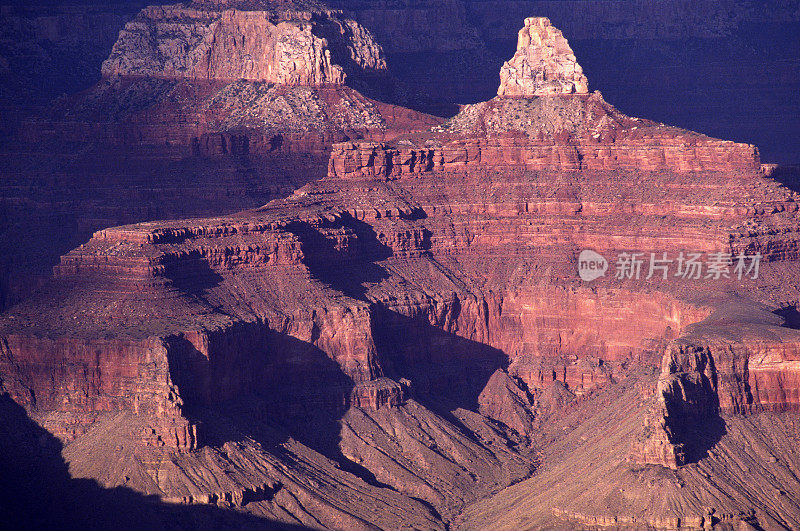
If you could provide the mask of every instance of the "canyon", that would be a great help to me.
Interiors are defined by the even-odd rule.
[[[308,171],[286,180],[280,157],[247,164],[238,161],[208,160],[207,154],[227,154],[230,137],[219,134],[222,129],[274,127],[252,143],[255,149],[308,142],[323,154],[314,163],[314,179],[323,176],[330,144],[380,129],[380,117],[410,124],[421,117],[397,105],[451,117],[461,104],[484,102],[497,93],[497,71],[513,55],[521,20],[532,15],[548,16],[567,36],[593,86],[624,112],[759,146],[764,162],[797,163],[798,70],[796,40],[797,13],[791,2],[673,2],[662,10],[663,2],[438,1],[434,2],[357,3],[352,1],[295,3],[297,16],[273,13],[259,23],[246,13],[222,21],[225,2],[194,3],[185,16],[206,18],[210,26],[193,34],[185,22],[178,38],[161,43],[165,54],[190,46],[195,55],[208,47],[202,40],[220,37],[213,56],[257,57],[256,39],[239,48],[226,38],[257,23],[267,27],[323,26],[319,37],[331,42],[331,68],[346,73],[345,83],[318,95],[319,86],[289,94],[265,81],[226,80],[222,69],[190,78],[171,77],[148,44],[125,65],[119,63],[124,48],[166,29],[143,2],[71,4],[40,0],[2,6],[0,41],[0,167],[4,176],[0,207],[0,263],[0,308],[9,307],[46,281],[58,258],[102,228],[147,220],[212,215],[256,207],[307,182]],[[107,74],[118,68],[139,69],[152,58],[151,79],[102,77],[102,63],[108,59]],[[225,197],[221,197],[208,166],[228,174]],[[395,104],[376,111],[347,87],[377,101]],[[151,171],[170,183],[162,188],[152,186]],[[347,40],[352,37],[359,61],[350,61]],[[114,142],[113,154],[105,157],[99,144]],[[334,125],[325,117],[342,112],[344,118]],[[339,39],[329,30],[342,27],[347,35]],[[320,133],[305,141],[307,126]],[[267,69],[261,58],[249,67]],[[221,205],[213,209],[203,196]],[[257,182],[275,182],[268,186],[253,186]]]
[[[28,165],[9,155],[4,162],[22,187],[33,173],[47,189],[55,179],[94,185],[109,173],[127,185],[108,184],[107,219],[95,220],[92,203],[48,277],[0,313],[0,409],[9,420],[0,430],[0,442],[13,448],[35,439],[59,481],[46,492],[73,489],[75,497],[101,494],[109,510],[138,511],[146,521],[215,522],[229,526],[295,526],[308,528],[531,529],[551,528],[766,529],[799,527],[800,301],[800,199],[791,169],[761,163],[759,148],[624,114],[592,88],[564,34],[544,17],[518,16],[516,50],[501,68],[496,97],[467,105],[447,120],[361,94],[359,86],[388,90],[387,60],[372,34],[347,15],[315,3],[207,2],[145,9],[125,24],[95,86],[57,101],[44,114],[22,123],[14,139],[33,152]],[[606,260],[607,272],[588,282],[579,275],[579,257],[586,249]],[[672,272],[691,255],[704,259],[697,276]],[[174,205],[131,214],[131,206],[170,197]],[[633,256],[641,257],[641,272],[620,268]],[[65,237],[69,226],[30,245]],[[737,256],[751,260],[750,269],[736,271]],[[62,158],[71,164],[60,173],[48,171]],[[83,171],[101,176],[81,182]]]

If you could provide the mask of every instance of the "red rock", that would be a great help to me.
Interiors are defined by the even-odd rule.
[[[796,281],[800,234],[795,194],[762,174],[754,148],[623,116],[594,94],[502,99],[470,107],[439,129],[390,140],[337,144],[326,177],[258,209],[214,217],[137,224],[97,231],[89,242],[64,255],[43,291],[0,317],[2,386],[65,439],[78,435],[69,454],[88,478],[103,473],[80,455],[112,438],[130,442],[132,435],[116,433],[123,418],[143,428],[130,454],[103,455],[103,470],[137,470],[136,487],[173,500],[247,505],[245,495],[269,492],[275,503],[250,507],[283,520],[318,521],[330,526],[393,525],[406,505],[420,522],[418,499],[433,506],[439,524],[476,500],[524,477],[535,462],[523,453],[531,437],[565,468],[543,469],[541,474],[582,472],[567,500],[550,491],[568,521],[590,525],[639,524],[676,527],[687,515],[695,522],[698,499],[726,500],[725,507],[764,505],[765,493],[746,491],[729,479],[717,489],[680,466],[710,442],[695,435],[725,414],[796,408],[796,345],[800,336],[769,311],[800,292]],[[612,261],[620,252],[761,252],[764,262],[760,279],[600,278],[588,285],[575,272],[580,250],[591,249]],[[211,154],[241,149],[240,133],[231,128],[198,137],[199,149]],[[688,515],[660,507],[655,515],[640,478],[651,479],[687,507]],[[602,504],[615,499],[630,513],[608,515],[582,495],[603,488]],[[142,463],[166,463],[165,484],[155,485]],[[363,500],[377,499],[392,516],[370,516]],[[346,508],[325,486],[335,484],[354,501]],[[239,116],[235,97],[221,103],[224,116]],[[685,478],[693,493],[680,496],[676,478]],[[731,464],[747,453],[738,449],[724,458]],[[641,462],[676,468],[671,476]],[[276,482],[286,482],[287,494],[275,493]],[[792,506],[774,515],[790,520]],[[332,88],[314,94],[348,94]],[[314,481],[329,498],[320,500]],[[539,431],[537,412],[546,411]],[[796,484],[787,473],[780,483]]]
[[[347,75],[357,84],[379,87],[390,83],[383,51],[367,30],[343,14],[316,4],[290,3],[279,6],[261,2],[196,2],[185,5],[147,7],[125,26],[102,68],[103,80],[84,92],[58,100],[44,117],[24,121],[18,133],[22,141],[36,143],[53,140],[131,145],[146,144],[187,146],[187,151],[207,155],[228,154],[222,140],[236,138],[237,146],[253,153],[278,151],[328,154],[331,144],[353,138],[386,139],[422,126],[439,124],[438,118],[369,99],[343,84]]]
[[[542,170],[547,169],[612,171],[626,168],[653,171],[661,169],[682,172],[711,171],[752,171],[760,169],[758,151],[754,146],[713,139],[690,132],[623,115],[605,102],[596,94],[505,100],[501,98],[466,108],[458,115],[423,138],[418,135],[390,143],[346,143],[334,146],[329,169],[329,177],[348,178],[397,178],[409,174],[438,171],[484,171],[489,168],[499,171],[514,169]],[[559,125],[550,120],[542,121],[542,117],[559,116],[565,109],[582,117]]]
[[[741,307],[734,301],[727,301],[718,311],[688,330],[686,334],[670,343],[663,357],[658,392],[659,405],[649,412],[645,432],[650,433],[643,448],[643,461],[675,468],[687,462],[686,448],[693,444],[694,431],[703,426],[711,426],[719,414],[747,414],[762,411],[796,411],[800,409],[798,389],[798,339],[796,331],[781,327],[782,319],[770,313]]]
[[[529,435],[533,433],[533,415],[534,406],[526,392],[510,378],[507,373],[497,370],[489,379],[478,398],[479,412],[488,417],[503,423],[517,432],[524,435]]]
[[[513,58],[504,64],[500,72],[500,86],[497,92],[498,96],[536,96],[556,94],[588,93],[588,82],[576,60],[575,55],[560,30],[552,26],[548,18],[525,18],[524,26],[519,32],[516,52]]]
[[[346,76],[345,70],[375,73],[385,72],[386,64],[380,47],[363,27],[333,11],[279,10],[267,4],[253,8],[238,8],[237,2],[219,3],[196,2],[185,6],[154,6],[146,8],[122,30],[109,58],[103,64],[103,76],[143,77],[173,79],[264,81],[288,85],[309,85],[342,84]],[[333,62],[333,55],[348,62],[342,66]]]

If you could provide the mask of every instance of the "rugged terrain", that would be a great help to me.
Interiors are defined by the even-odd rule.
[[[777,168],[761,165],[757,148],[625,115],[590,89],[569,43],[545,18],[526,18],[494,99],[466,106],[447,122],[367,98],[341,82],[353,75],[311,34],[297,41],[312,59],[287,70],[303,76],[272,79],[277,61],[254,62],[242,81],[227,77],[246,61],[208,61],[221,41],[264,50],[282,38],[252,43],[237,29],[258,19],[296,37],[309,23],[356,27],[328,10],[264,11],[263,3],[240,11],[224,2],[197,3],[181,13],[176,29],[150,48],[125,44],[172,22],[174,11],[147,8],[124,29],[98,85],[57,105],[48,118],[27,124],[29,141],[98,135],[104,150],[150,140],[195,153],[172,163],[177,175],[204,175],[235,206],[219,175],[248,176],[264,187],[260,172],[274,172],[282,196],[252,210],[105,228],[61,257],[52,280],[0,316],[0,403],[20,432],[0,432],[4,441],[36,438],[60,482],[50,490],[52,509],[67,511],[54,495],[80,477],[97,481],[109,506],[131,511],[144,504],[148,517],[207,518],[236,526],[273,522],[317,528],[566,528],[586,527],[697,528],[792,528],[800,525],[797,413],[800,403],[800,334],[798,326],[798,194],[777,179]],[[577,275],[581,252],[589,248],[607,259],[607,274],[588,282]],[[177,40],[187,62],[161,61],[155,48],[173,49]],[[633,254],[642,259],[640,275],[617,267]],[[703,270],[688,275],[684,258],[698,254]],[[59,443],[25,419],[18,406]],[[215,200],[200,186],[197,198]],[[665,269],[649,269],[659,257]]]
[[[74,95],[62,96],[31,118],[20,112],[7,114],[22,121],[0,151],[0,169],[3,175],[0,208],[0,308],[11,306],[48,278],[58,257],[105,227],[141,221],[229,213],[258,206],[323,176],[332,143],[365,137],[381,139],[415,128],[439,124],[440,119],[365,97],[351,86],[369,85],[379,92],[388,84],[383,52],[367,30],[339,13],[312,3],[275,6],[249,4],[240,10],[223,4],[205,3],[187,6],[149,7],[126,23],[102,68],[102,79]],[[72,37],[78,50],[102,44],[90,40],[103,27],[104,11],[82,17],[24,19],[9,8],[9,19],[23,34],[39,32],[60,40],[69,32],[60,25],[82,23],[96,32]],[[20,50],[11,47],[12,57],[23,63]],[[23,75],[25,70],[14,62],[13,74]],[[52,59],[40,68],[58,67]],[[12,94],[15,84],[3,84]]]
[[[513,55],[521,20],[532,15],[549,16],[568,37],[593,85],[622,111],[759,146],[764,162],[798,163],[798,95],[797,2],[691,2],[591,1],[573,2],[501,1],[353,2],[194,2],[190,6],[141,9],[146,3],[98,4],[83,0],[64,5],[45,0],[5,4],[0,11],[0,170],[4,176],[0,197],[0,309],[14,304],[46,280],[57,258],[101,228],[138,221],[229,213],[265,203],[323,175],[330,144],[349,138],[387,134],[385,130],[427,127],[431,119],[376,100],[452,116],[461,104],[481,102],[496,94],[500,68]],[[262,133],[248,136],[250,155],[282,145],[315,154],[317,161],[299,163],[300,172],[287,178],[296,163],[207,161],[243,148],[241,130],[254,128]],[[273,81],[340,81],[343,74],[345,85],[305,85],[308,89],[287,91]],[[226,177],[226,196],[222,198],[209,166],[234,177]],[[97,160],[100,171],[87,167]]]

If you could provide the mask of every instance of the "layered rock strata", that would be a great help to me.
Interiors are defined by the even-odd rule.
[[[326,152],[332,143],[355,138],[383,138],[403,121],[438,123],[435,118],[371,100],[344,85],[346,76],[350,85],[379,92],[390,82],[382,49],[367,30],[338,12],[315,3],[197,2],[184,5],[146,7],[125,26],[102,68],[103,79],[93,87],[77,95],[59,99],[43,117],[23,122],[18,136],[25,142],[67,141],[133,145],[150,144],[207,147],[207,135],[236,135],[239,142],[248,143],[250,153],[276,150]]]
[[[104,80],[86,92],[57,102],[48,117],[28,121],[20,127],[19,137],[25,143],[66,141],[93,142],[114,146],[182,146],[185,153],[226,154],[237,150],[226,148],[232,135],[242,148],[238,151],[257,154],[276,152],[327,154],[334,143],[352,139],[387,139],[416,128],[411,123],[434,125],[440,123],[440,119],[370,99],[349,87],[289,87],[263,82],[200,82],[161,80],[149,78],[127,79],[114,77]],[[219,147],[208,146],[209,137],[218,139]],[[223,137],[227,145],[221,146]]]
[[[666,170],[682,172],[710,171],[714,172],[755,171],[761,166],[756,146],[714,139],[692,132],[625,115],[606,102],[598,92],[589,95],[585,80],[566,41],[546,18],[528,18],[520,33],[517,53],[502,69],[499,97],[486,102],[466,106],[455,116],[428,134],[403,136],[390,143],[345,143],[334,146],[328,176],[342,178],[396,178],[404,175],[440,171],[479,171],[490,168],[495,171],[538,170],[549,169],[603,171],[634,169],[649,171]]]
[[[675,383],[660,385],[669,433],[664,451],[675,448],[673,466],[677,466],[693,422],[704,423],[718,411],[713,403],[747,403],[750,410],[797,408],[792,388],[774,382],[788,382],[793,372],[791,358],[769,337],[763,347],[747,346],[728,363],[729,342],[710,348],[717,372],[711,376],[709,354],[680,345],[698,344],[691,324],[704,320],[716,306],[682,302],[679,293],[752,288],[740,283],[644,283],[651,292],[646,301],[636,283],[607,278],[594,288],[581,287],[570,250],[591,247],[609,256],[615,249],[676,250],[689,246],[710,252],[729,247],[775,251],[763,271],[767,278],[779,278],[796,253],[791,221],[797,213],[757,203],[767,197],[789,198],[760,175],[652,174],[648,179],[685,191],[668,215],[670,231],[664,233],[663,210],[637,209],[643,198],[608,199],[630,187],[623,173],[591,173],[575,192],[581,209],[547,197],[559,184],[536,174],[503,177],[478,205],[473,195],[486,177],[437,172],[429,176],[407,176],[388,183],[327,179],[257,212],[189,223],[151,224],[103,230],[87,244],[66,256],[56,270],[60,281],[41,295],[53,304],[48,312],[35,300],[6,316],[2,371],[4,388],[67,441],[103,421],[106,412],[137,412],[145,420],[154,445],[194,451],[161,426],[177,413],[192,420],[194,411],[257,394],[274,419],[338,416],[344,411],[378,411],[388,419],[406,410],[410,395],[425,403],[475,410],[519,433],[534,434],[538,410],[552,410],[557,388],[566,402],[625,378],[626,366],[648,360],[655,364],[663,352],[676,359],[702,352],[703,366],[666,361],[664,377],[675,372]],[[376,472],[379,481],[403,488],[405,473],[386,471],[377,454],[348,435],[342,442],[347,458]],[[762,366],[755,351],[775,351],[770,370],[781,376],[765,379],[740,367]],[[724,207],[718,203],[734,189],[745,195],[751,185],[753,204]],[[438,507],[461,490],[424,494]],[[148,373],[155,352],[165,364],[158,375]],[[215,438],[190,420],[199,443]],[[714,187],[696,187],[696,176],[720,179]],[[647,461],[670,465],[649,446]],[[742,377],[760,393],[741,394]],[[777,327],[787,341],[796,341],[796,331]],[[774,228],[781,227],[782,248],[775,247]],[[144,406],[159,403],[174,405],[152,412]],[[721,377],[723,363],[733,367],[730,377]],[[142,345],[143,350],[120,348],[121,343]],[[729,230],[736,224],[749,227],[745,233]],[[736,329],[754,319],[740,316]],[[763,280],[760,289],[769,292],[772,281]],[[160,347],[145,354],[154,337]],[[53,389],[50,382],[71,382]],[[111,367],[129,367],[124,375]],[[42,334],[62,339],[35,339]]]
[[[382,52],[368,31],[340,13],[311,2],[199,2],[194,4],[146,8],[123,29],[97,83],[77,94],[60,97],[37,116],[23,121],[0,153],[3,217],[0,223],[0,309],[15,303],[44,281],[58,257],[100,228],[152,219],[169,219],[227,213],[259,205],[324,175],[319,172],[319,159],[326,161],[333,143],[356,139],[388,140],[400,133],[440,123],[440,119],[369,98],[342,82],[378,90],[389,81]],[[100,20],[75,18],[39,20],[30,28],[15,18],[8,21],[13,34],[0,36],[0,40],[37,31],[63,39],[63,24],[82,24],[112,40],[119,28],[107,29]],[[77,41],[93,41],[92,54],[101,49],[100,37],[90,33]],[[80,88],[99,77],[82,76]],[[34,236],[18,227],[31,226]]]
[[[741,306],[735,301],[729,301],[724,308],[688,329],[686,334],[670,343],[664,354],[656,395],[657,404],[649,413],[645,422],[645,437],[639,450],[643,462],[663,465],[674,469],[695,459],[699,448],[708,443],[703,434],[715,430],[714,421],[721,415],[739,414],[746,415],[767,411],[795,411],[800,408],[798,379],[800,375],[797,332],[783,326],[786,320],[767,311]]]
[[[798,298],[798,195],[762,173],[755,149],[620,115],[597,95],[571,94],[498,99],[466,110],[442,128],[397,139],[392,157],[380,155],[387,145],[349,143],[332,156],[328,176],[258,209],[227,216],[131,225],[97,231],[89,242],[63,256],[52,283],[0,319],[2,389],[69,444],[65,451],[78,474],[184,503],[232,504],[285,521],[329,527],[393,526],[405,510],[419,527],[484,526],[483,514],[504,526],[642,525],[660,528],[724,523],[795,524],[798,491],[789,431],[763,428],[792,464],[770,468],[720,429],[721,414],[747,440],[761,432],[737,414],[756,410],[779,416],[798,408],[796,344],[789,308]],[[720,257],[719,275],[653,274],[618,271],[622,255],[664,259],[691,254]],[[577,275],[579,255],[589,248],[608,262],[608,273],[589,281]],[[579,156],[530,164],[518,154],[538,142]],[[525,516],[508,509],[506,493],[494,497],[503,513],[475,500],[517,482],[510,492],[526,508]],[[726,472],[722,481],[707,480],[722,465],[751,470],[759,488],[747,488]],[[736,276],[731,260],[740,254],[762,259],[758,275]],[[583,164],[592,139],[612,151],[603,164]],[[411,144],[429,149],[431,163],[421,164]],[[110,440],[121,441],[116,454],[98,450]],[[494,143],[499,131],[520,143]],[[582,471],[563,495],[563,479]],[[519,484],[538,465],[541,473]],[[125,426],[143,426],[134,437]],[[720,453],[703,458],[719,442]]]
[[[757,149],[751,145],[718,140],[674,129],[641,122],[630,129],[621,128],[613,139],[602,140],[602,135],[591,136],[587,139],[575,139],[565,132],[558,138],[531,138],[522,131],[503,133],[490,136],[468,138],[443,135],[426,139],[422,142],[403,139],[390,143],[340,143],[334,145],[328,175],[343,178],[375,178],[392,179],[407,174],[429,173],[436,171],[479,171],[485,167],[499,170],[523,168],[534,170],[556,169],[563,170],[598,170],[603,171],[633,168],[647,170],[670,169],[683,172],[702,171],[746,171],[760,168]]]

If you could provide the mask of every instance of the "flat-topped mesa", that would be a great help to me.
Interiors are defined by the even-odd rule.
[[[518,33],[517,50],[513,57],[502,66],[500,73],[501,82],[497,92],[498,96],[538,96],[558,94],[588,93],[588,82],[573,52],[561,31],[553,26],[548,18],[540,17],[530,17],[525,19],[524,26]]]
[[[144,9],[122,30],[109,58],[102,64],[103,77],[124,76],[169,79],[263,81],[287,85],[341,85],[349,74],[386,74],[386,64],[382,50],[367,30],[338,12],[327,10],[302,10],[293,4],[278,10],[273,5],[257,4],[196,2],[188,5],[151,6]]]
[[[273,151],[310,153],[327,157],[331,144],[354,138],[382,139],[437,124],[441,119],[365,97],[358,90],[390,91],[391,81],[382,49],[368,30],[338,12],[312,2],[284,1],[210,1],[147,7],[125,26],[103,66],[103,78],[90,89],[55,101],[45,114],[23,123],[19,130],[20,141],[36,143],[46,140],[93,142],[115,145],[158,145],[185,146],[192,154],[206,156],[259,154]]]

